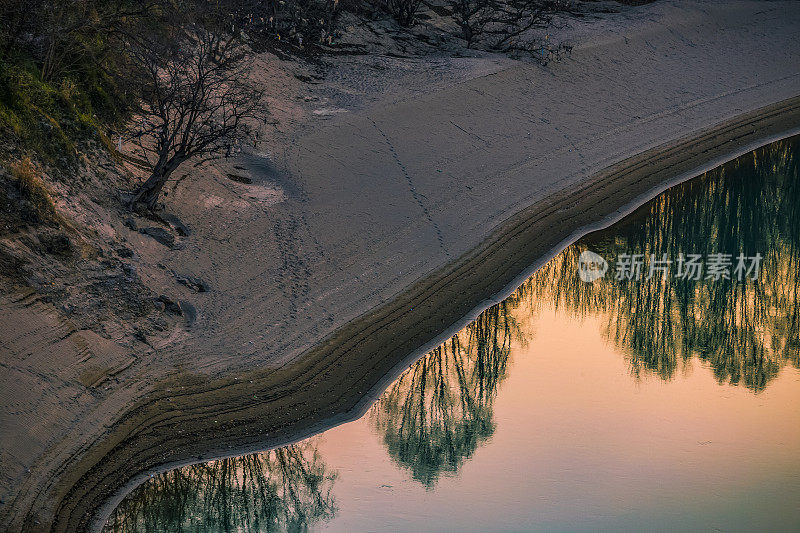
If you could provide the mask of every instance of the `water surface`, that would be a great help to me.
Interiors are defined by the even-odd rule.
[[[800,182],[798,178],[798,139],[769,145],[662,194],[611,228],[585,237],[559,254],[510,296],[404,372],[362,418],[282,449],[184,467],[153,477],[128,496],[109,518],[108,531],[324,531],[739,530],[797,530],[800,525]],[[591,284],[578,278],[579,255],[588,249],[608,260],[606,275]],[[698,279],[682,279],[678,273],[680,256],[698,255],[705,266]],[[641,279],[619,265],[642,254]],[[650,256],[672,263],[650,273]],[[748,267],[760,256],[759,268],[737,269],[739,255]]]

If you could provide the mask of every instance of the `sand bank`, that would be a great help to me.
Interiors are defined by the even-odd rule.
[[[800,5],[794,2],[741,2],[659,2],[575,32],[575,49],[569,59],[546,67],[523,63],[408,99],[388,99],[365,110],[339,113],[270,154],[244,156],[236,165],[254,181],[252,185],[233,184],[212,173],[171,197],[170,206],[193,230],[183,249],[142,253],[146,259],[206,280],[211,290],[191,296],[198,320],[152,352],[124,354],[83,332],[74,333],[53,309],[16,297],[1,304],[7,339],[3,363],[2,497],[0,520],[4,530],[81,530],[100,517],[130,487],[149,472],[188,462],[261,449],[290,441],[357,415],[396,372],[510,289],[529,271],[575,236],[614,219],[674,181],[684,179],[771,140],[800,131]],[[81,365],[95,357],[119,380],[94,386]]]

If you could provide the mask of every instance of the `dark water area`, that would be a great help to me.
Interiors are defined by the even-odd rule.
[[[799,139],[773,143],[663,193],[614,226],[588,236],[565,249],[507,298],[406,370],[361,418],[285,448],[183,467],[153,477],[129,494],[108,520],[107,531],[375,531],[800,530],[800,179],[798,175]]]

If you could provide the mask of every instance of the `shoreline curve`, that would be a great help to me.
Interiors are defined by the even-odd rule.
[[[609,225],[670,186],[690,178],[764,144],[800,133],[800,95],[648,150],[598,172],[577,185],[545,198],[506,220],[476,248],[407,289],[395,299],[352,320],[292,362],[281,367],[222,378],[177,373],[164,379],[152,394],[128,410],[125,417],[80,454],[64,460],[48,486],[25,495],[30,506],[7,527],[28,530],[71,531],[98,529],[118,501],[147,475],[190,463],[277,447],[359,417],[379,394],[408,364],[451,335],[487,307],[504,298],[522,280],[577,237]],[[41,514],[47,500],[55,504],[52,515]]]

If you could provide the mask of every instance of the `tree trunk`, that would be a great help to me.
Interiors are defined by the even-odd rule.
[[[177,160],[174,158],[164,165],[157,165],[150,176],[139,188],[129,202],[129,206],[133,206],[138,203],[145,204],[150,211],[155,208],[158,198],[165,184],[174,170],[178,167],[182,160]]]
[[[142,184],[134,195],[130,202],[131,207],[132,206],[138,203],[145,204],[150,210],[154,209],[159,195],[168,178],[169,177],[159,172],[152,174],[150,178]]]

